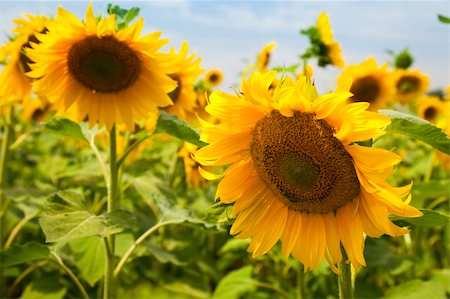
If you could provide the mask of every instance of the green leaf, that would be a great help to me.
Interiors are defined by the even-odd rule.
[[[36,280],[27,285],[25,289],[20,298],[23,299],[62,299],[66,295],[67,289],[59,284],[57,277],[50,276],[43,279]]]
[[[48,247],[42,244],[35,242],[30,242],[22,245],[13,245],[5,251],[0,254],[1,266],[6,267],[20,264],[32,261],[34,260],[45,259],[50,257],[50,251]]]
[[[443,196],[450,196],[450,192],[449,188],[450,184],[450,180],[441,180],[439,181],[431,181],[426,183],[422,182],[414,183],[411,193],[414,200],[430,199],[437,198]]]
[[[39,222],[48,242],[54,242],[67,241],[83,237],[98,235],[102,237],[118,233],[133,226],[135,221],[134,215],[127,211],[118,209],[110,212],[99,215],[95,215],[87,210],[84,200],[80,195],[72,192],[61,192],[48,199],[44,206]]]
[[[181,208],[176,205],[176,194],[161,180],[154,176],[150,176],[137,178],[133,179],[132,182],[139,194],[145,199],[155,202],[160,212],[160,222],[170,221],[174,223],[180,223],[187,222],[201,225],[207,228],[213,227],[214,225],[206,222],[194,215],[190,211]]]
[[[156,128],[156,132],[162,133],[166,133],[201,147],[208,145],[204,142],[200,141],[200,135],[198,131],[193,128],[189,126],[189,124],[177,118],[176,116],[167,114],[165,111],[161,111],[158,119]]]
[[[415,138],[424,142],[447,154],[450,154],[450,138],[443,131],[427,121],[412,115],[407,114],[391,110],[378,110],[378,112],[391,118],[392,122],[386,129],[387,132],[391,132],[403,134],[409,137]]]
[[[87,141],[87,140],[84,136],[79,125],[76,123],[68,119],[62,118],[52,118],[51,120],[44,125],[45,130],[49,132],[64,136],[70,137],[79,140],[88,142]]]
[[[206,214],[203,220],[209,223],[217,223],[223,225],[231,225],[233,221],[230,217],[231,212],[233,207],[232,205],[228,205],[221,202],[217,202],[211,206],[206,210]]]
[[[450,24],[450,18],[439,14],[438,17],[439,21],[446,24]]]
[[[90,236],[92,237],[81,238],[71,241],[69,245],[74,253],[74,261],[76,266],[79,270],[82,278],[92,287],[103,277],[105,257],[105,250],[104,243],[103,239],[97,236]]]
[[[247,266],[240,269],[231,272],[224,277],[219,283],[213,294],[212,299],[235,299],[240,298],[240,296],[255,289],[254,280],[251,278],[252,268],[251,266]]]
[[[391,217],[391,220],[396,221],[400,221],[404,222],[421,227],[430,228],[441,226],[448,224],[450,220],[449,216],[436,211],[424,209],[420,209],[424,216],[413,218],[406,218],[395,216]]]
[[[388,299],[402,299],[406,298],[411,299],[421,299],[425,298],[430,299],[434,299],[447,298],[446,293],[448,286],[449,281],[448,276],[438,276],[440,277],[435,276],[431,279],[429,281],[415,280],[408,281],[397,286],[388,291],[383,298]]]
[[[185,264],[181,261],[172,253],[149,242],[146,243],[146,248],[159,262],[164,263],[169,263],[173,264],[177,266]]]

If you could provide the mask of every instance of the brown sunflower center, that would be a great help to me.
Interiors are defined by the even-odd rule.
[[[31,43],[35,43],[37,44],[41,43],[34,34],[29,36],[27,42],[22,46],[22,50],[19,57],[20,65],[21,70],[25,73],[31,71],[29,64],[34,62],[25,54],[25,52],[24,51],[31,46]],[[45,34],[48,30],[49,29],[45,28],[43,30],[38,33],[43,33]]]
[[[315,119],[314,113],[307,113],[295,112],[292,117],[285,117],[279,112],[274,110],[264,118],[257,122],[252,133],[252,140],[250,150],[258,174],[273,192],[278,195],[290,208],[307,213],[328,213],[339,209],[359,195],[360,185],[353,164],[352,158],[338,139],[333,136],[333,130],[326,121]]]
[[[218,82],[220,79],[219,75],[215,73],[214,73],[210,75],[208,79],[208,81],[214,84]]]
[[[124,90],[132,85],[138,78],[141,71],[141,63],[139,58],[135,52],[125,43],[110,36],[100,38],[96,36],[90,36],[74,44],[70,49],[68,55],[68,69],[70,74],[82,85],[96,92],[107,93],[112,93]]]
[[[424,118],[429,121],[434,120],[437,115],[438,112],[436,108],[434,107],[429,107],[425,109],[424,114]]]
[[[406,75],[400,78],[396,84],[396,87],[399,92],[404,94],[405,93],[411,93],[415,92],[419,90],[420,82],[419,78],[415,77],[417,76],[412,76]]]
[[[174,103],[179,99],[181,88],[181,79],[177,74],[173,74],[168,76],[170,77],[170,78],[177,82],[177,86],[174,90],[169,93],[168,94],[171,99],[173,102]]]
[[[373,77],[369,75],[358,79],[354,81],[351,87],[350,91],[353,95],[350,101],[357,102],[367,102],[371,103],[376,101],[380,94],[381,90],[380,81]]]

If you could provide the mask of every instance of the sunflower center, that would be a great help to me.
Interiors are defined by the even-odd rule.
[[[328,213],[337,210],[358,196],[360,187],[351,156],[345,149],[341,142],[333,136],[333,128],[325,121],[316,119],[314,113],[307,113],[295,112],[292,117],[286,117],[274,110],[264,118],[257,122],[252,133],[252,140],[250,150],[258,174],[268,187],[291,208],[302,212],[313,213]]]
[[[70,74],[82,85],[96,92],[107,93],[112,93],[124,90],[130,86],[138,79],[141,69],[141,63],[139,58],[135,52],[125,43],[117,40],[112,36],[108,36],[100,38],[96,36],[90,36],[76,43],[70,48],[68,56],[68,69]]]
[[[434,120],[435,116],[436,118],[437,112],[437,111],[435,107],[429,107],[425,109],[424,114],[424,118],[427,120]]]
[[[353,93],[353,97],[350,99],[354,102],[368,102],[370,103],[375,102],[380,93],[381,89],[379,81],[374,77],[369,75],[355,80],[351,87],[350,92]]]
[[[181,88],[181,79],[177,74],[176,74],[169,75],[170,78],[177,82],[177,86],[174,90],[167,94],[169,95],[174,104],[178,99],[180,94]]]
[[[401,93],[411,93],[415,92],[419,90],[420,81],[417,77],[413,76],[407,76],[409,75],[405,76],[402,76],[398,81],[396,85],[397,90]]]
[[[208,81],[212,82],[210,83],[215,83],[219,81],[219,76],[216,74],[214,73],[209,76],[209,80]]]

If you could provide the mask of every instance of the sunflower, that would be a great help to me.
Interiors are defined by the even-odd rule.
[[[389,118],[375,112],[365,111],[370,104],[362,102],[348,104],[347,100],[351,95],[348,84],[335,92],[319,96],[315,88],[305,76],[294,82],[289,77],[277,87],[272,96],[267,87],[276,79],[276,72],[254,73],[241,85],[242,95],[238,96],[216,91],[212,94],[206,110],[212,115],[220,119],[220,123],[215,125],[203,121],[202,140],[210,144],[196,151],[195,158],[200,164],[208,166],[221,166],[231,164],[222,174],[218,175],[199,169],[206,179],[222,178],[217,188],[216,198],[227,204],[234,203],[232,214],[236,218],[229,232],[239,238],[253,237],[248,249],[255,258],[263,255],[281,239],[282,251],[286,258],[291,254],[308,269],[318,266],[324,256],[336,272],[335,264],[342,260],[341,242],[353,266],[366,265],[363,254],[365,234],[375,238],[385,234],[393,236],[405,234],[408,230],[395,226],[388,218],[389,212],[404,217],[417,217],[422,213],[401,199],[408,196],[412,185],[396,188],[385,181],[400,160],[398,155],[383,149],[360,146],[354,143],[378,137],[385,133],[382,129],[391,122]]]
[[[341,68],[344,66],[344,62],[339,44],[333,40],[333,34],[331,26],[328,15],[323,11],[318,18],[317,25],[317,29],[319,33],[321,42],[325,48],[326,52],[326,57],[330,62],[331,64]]]
[[[263,72],[267,70],[267,67],[269,63],[270,59],[271,52],[276,46],[276,44],[274,42],[270,42],[272,43],[267,44],[259,54],[257,60],[257,66],[259,70],[259,71]]]
[[[191,185],[197,188],[205,184],[205,179],[200,175],[198,166],[200,165],[191,157],[198,148],[199,147],[195,145],[187,142],[184,142],[177,155],[183,159],[185,174],[185,180],[188,185]]]
[[[222,72],[218,69],[211,69],[206,73],[205,78],[205,82],[208,87],[214,87],[220,84],[223,80],[223,76]]]
[[[436,96],[428,96],[424,95],[417,100],[417,112],[418,116],[432,123],[436,124],[437,120],[443,116],[447,113],[447,107],[446,103]]]
[[[27,52],[33,62],[30,66],[32,70],[28,75],[37,79],[34,83],[35,91],[47,93],[50,101],[55,102],[57,109],[63,112],[73,107],[77,120],[81,121],[87,118],[90,127],[97,124],[110,130],[114,124],[125,124],[128,130],[133,130],[135,120],[143,119],[150,113],[157,113],[157,108],[173,104],[167,93],[176,88],[176,83],[166,74],[175,72],[167,61],[167,56],[157,51],[168,41],[159,39],[160,31],[139,38],[143,25],[142,17],[133,24],[120,30],[116,30],[116,18],[114,14],[97,22],[92,10],[92,5],[88,5],[84,22],[59,6],[56,21],[47,27],[48,31],[45,35],[38,35],[41,44],[32,44],[33,48]]]
[[[424,94],[427,90],[429,86],[429,77],[417,70],[402,69],[398,69],[393,73],[391,78],[393,86],[395,87],[395,91],[394,100],[401,103],[405,103]]]
[[[388,79],[387,64],[379,66],[374,58],[369,58],[360,64],[348,66],[340,75],[338,78],[338,86],[345,84],[350,80],[352,81],[350,91],[353,95],[350,99],[351,102],[368,102],[370,105],[369,110],[375,111],[381,108],[386,108],[387,99],[391,92],[391,91]]]
[[[25,14],[23,19],[17,19],[13,21],[17,25],[12,31],[15,37],[0,49],[0,60],[6,64],[0,74],[0,101],[3,103],[13,101],[21,101],[26,106],[31,98],[32,80],[24,74],[30,70],[28,64],[30,61],[24,51],[26,47],[29,47],[32,42],[37,43],[36,34],[45,32],[47,24],[51,21],[47,18],[42,16],[34,16],[29,14]]]
[[[188,44],[184,42],[178,54],[176,54],[175,49],[171,48],[170,53],[171,57],[171,63],[175,66],[176,70],[175,72],[168,74],[172,79],[176,81],[178,85],[176,89],[169,93],[169,95],[175,105],[164,108],[167,113],[175,115],[187,121],[190,119],[193,114],[197,104],[196,103],[197,96],[193,86],[199,75],[204,71],[200,67],[201,58],[195,59],[195,54],[193,54],[188,57]]]

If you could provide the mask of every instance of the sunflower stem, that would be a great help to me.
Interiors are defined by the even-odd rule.
[[[4,244],[5,228],[5,221],[8,208],[10,201],[5,195],[5,189],[7,185],[7,164],[9,160],[10,148],[10,144],[14,134],[13,127],[14,126],[13,121],[14,107],[10,104],[9,110],[6,116],[1,147],[0,160],[0,252],[3,251]],[[0,267],[0,289],[5,291],[5,284],[3,272],[3,267]]]
[[[302,299],[306,296],[304,296],[305,292],[305,278],[304,265],[301,263],[299,263],[299,269],[297,273],[297,299]]]
[[[339,283],[339,298],[342,299],[352,299],[354,298],[352,282],[351,275],[351,264],[348,260],[348,258],[344,248],[342,246],[341,249],[343,257],[338,266],[340,272],[338,277]]]
[[[111,212],[118,208],[118,173],[117,154],[116,131],[115,125],[114,124],[110,132],[109,157],[109,182],[107,182],[108,191],[107,206],[107,211]],[[104,281],[104,286],[103,299],[116,298],[115,289],[114,273],[115,241],[115,235],[109,235],[105,241],[106,253],[105,258]]]

